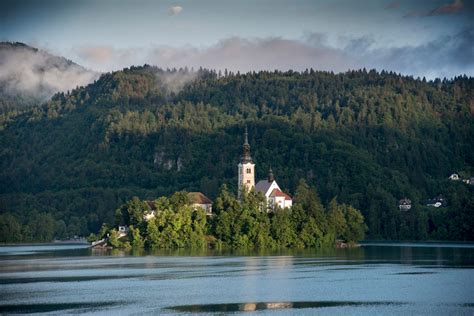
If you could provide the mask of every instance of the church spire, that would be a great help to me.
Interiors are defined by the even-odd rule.
[[[245,138],[244,147],[245,145],[249,146],[248,139],[248,134],[247,125],[245,128]]]
[[[241,195],[243,191],[249,191],[255,187],[255,165],[252,160],[250,153],[250,146],[248,140],[248,131],[246,126],[245,129],[243,151],[240,161],[238,165],[238,197],[240,201]]]
[[[270,167],[268,175],[268,182],[270,182],[270,183],[274,181],[274,175],[271,167]]]
[[[244,163],[252,162],[252,159],[250,153],[250,146],[248,142],[248,136],[247,125],[245,128],[245,137],[243,147],[243,154],[241,158],[241,162]]]

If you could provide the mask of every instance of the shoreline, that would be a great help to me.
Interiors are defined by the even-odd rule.
[[[469,248],[474,247],[474,241],[436,241],[432,240],[426,241],[393,241],[375,240],[373,241],[369,240],[365,240],[355,243],[349,243],[341,241],[336,243],[334,248],[339,249],[358,248],[366,246],[412,246],[416,247],[425,246],[441,246],[439,247],[448,246],[457,246]],[[59,241],[43,242],[11,243],[0,243],[0,247],[30,246],[38,246],[83,245],[87,245],[91,246],[91,243],[84,239],[85,240],[69,240]],[[288,249],[294,249],[292,248],[285,248]]]
[[[61,241],[41,242],[36,242],[16,243],[0,243],[0,247],[17,246],[44,246],[65,245],[83,245],[90,244],[87,240],[83,239],[85,240],[69,240]]]

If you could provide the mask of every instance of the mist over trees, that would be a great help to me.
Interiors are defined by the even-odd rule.
[[[473,175],[473,79],[465,77],[443,80],[428,81],[392,73],[361,70],[338,74],[308,70],[304,72],[255,72],[244,74],[206,70],[164,70],[144,65],[106,74],[94,83],[67,93],[56,94],[50,101],[23,113],[3,113],[0,119],[0,215],[3,222],[15,221],[23,228],[37,213],[51,216],[55,223],[53,236],[88,235],[99,230],[103,222],[113,223],[115,210],[134,196],[149,200],[181,190],[203,192],[217,202],[218,190],[224,182],[232,193],[236,191],[236,166],[240,153],[243,127],[247,125],[258,180],[265,178],[267,170],[272,167],[279,184],[294,197],[300,178],[316,188],[320,197],[309,201],[305,208],[311,211],[317,225],[323,225],[319,204],[330,214],[325,218],[339,228],[338,234],[360,234],[357,230],[348,231],[339,211],[330,204],[335,197],[339,205],[345,205],[343,213],[350,214],[349,205],[361,211],[368,227],[367,239],[431,239],[470,240],[474,238],[473,185],[447,179],[454,171],[466,179]],[[424,206],[426,200],[443,194],[448,202],[446,207],[436,208]],[[407,213],[397,208],[398,199],[409,197],[414,207]],[[171,89],[165,77],[179,83],[179,88]],[[286,214],[277,219],[284,223]],[[180,81],[181,75],[191,80]],[[354,215],[350,222],[360,220]]]
[[[69,60],[32,47],[22,43],[0,42],[0,113],[11,111],[18,111],[42,103],[58,92],[65,92],[72,89],[89,84],[99,77],[99,73],[87,69]]]

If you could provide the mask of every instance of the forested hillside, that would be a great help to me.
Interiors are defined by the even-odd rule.
[[[87,235],[98,230],[103,222],[113,223],[116,208],[135,195],[143,199],[151,199],[180,190],[201,191],[214,200],[221,185],[226,183],[231,190],[236,190],[237,164],[240,156],[244,126],[248,126],[250,143],[258,180],[264,178],[270,165],[281,187],[293,195],[300,178],[316,188],[323,203],[327,205],[334,197],[361,210],[369,228],[367,234],[370,239],[433,239],[474,240],[474,186],[447,179],[455,171],[465,178],[474,177],[474,79],[463,77],[447,80],[426,81],[392,73],[360,70],[339,74],[315,71],[297,72],[219,73],[202,69],[194,72],[183,69],[166,71],[145,65],[106,74],[89,86],[56,95],[48,102],[25,113],[13,115],[3,114],[0,130],[0,230],[1,240],[29,239],[46,240],[54,236]],[[448,203],[447,208],[424,207],[424,200],[443,194]],[[396,203],[403,197],[411,198],[414,207],[408,212],[400,212]]]

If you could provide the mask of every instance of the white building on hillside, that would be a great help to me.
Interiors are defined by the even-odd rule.
[[[258,192],[262,192],[267,200],[267,204],[270,210],[277,206],[281,208],[292,208],[292,201],[291,197],[282,191],[275,180],[272,170],[270,169],[268,177],[266,180],[261,180],[255,186],[255,164],[254,164],[250,154],[250,146],[248,142],[248,133],[246,127],[245,134],[245,138],[243,148],[243,154],[240,162],[238,165],[238,196],[240,200],[242,190],[250,191],[253,187]]]
[[[449,179],[455,181],[459,181],[460,179],[459,175],[456,173],[454,173],[450,175]]]
[[[292,208],[292,200],[290,196],[283,192],[281,190],[274,178],[272,170],[270,168],[267,180],[261,180],[255,185],[255,190],[264,194],[267,200],[268,206],[271,209],[277,206],[281,208]]]

